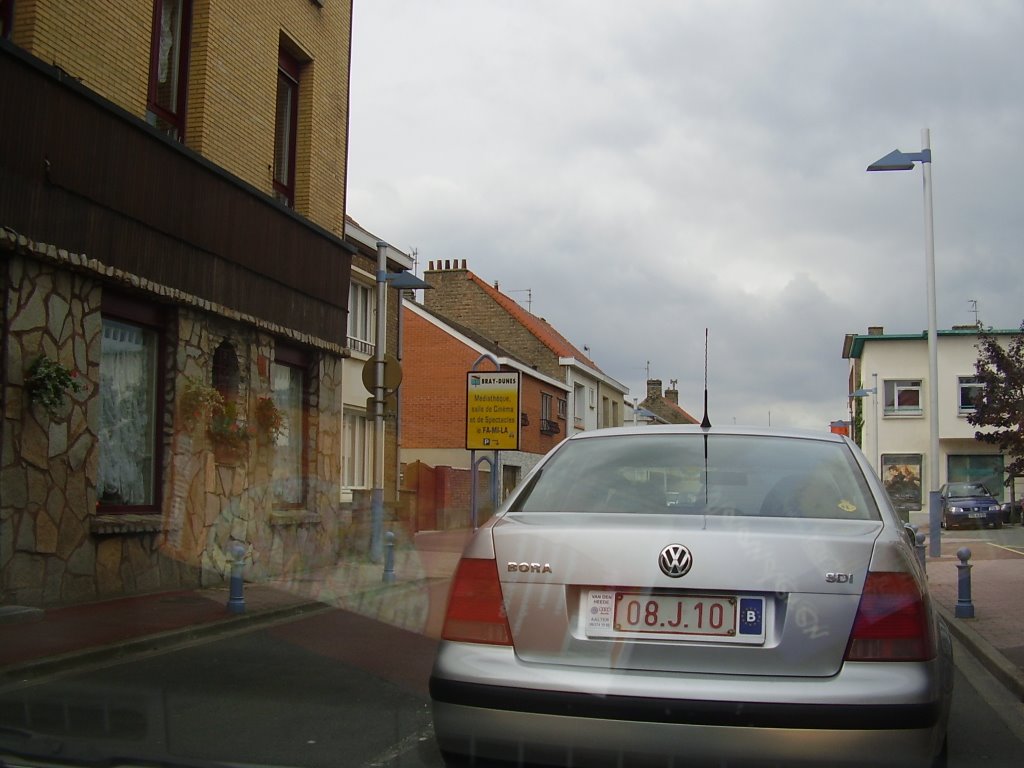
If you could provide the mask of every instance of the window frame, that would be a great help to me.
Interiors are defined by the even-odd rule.
[[[11,39],[13,21],[13,12],[14,0],[0,0],[0,39]]]
[[[923,379],[904,378],[902,379],[888,379],[883,382],[884,395],[883,400],[883,415],[888,416],[923,416]],[[899,401],[902,395],[910,392],[917,392],[917,404],[912,406],[908,405],[901,406]]]
[[[346,333],[347,345],[352,349],[362,354],[373,355],[376,349],[374,316],[376,303],[376,296],[373,287],[354,279],[350,281],[349,300],[347,311]],[[353,324],[353,318],[361,320],[361,324],[365,324],[364,335],[358,335],[354,333]],[[366,297],[358,300],[357,294]]]
[[[274,195],[277,200],[291,209],[295,209],[295,190],[300,79],[302,65],[298,59],[283,49],[279,49],[277,75],[277,86],[275,90],[275,114],[274,153],[272,169],[272,179]],[[280,111],[281,105],[281,87],[283,82],[287,85],[290,96],[288,113],[283,121]],[[281,179],[279,174],[282,151],[287,156],[283,159],[287,162],[286,178]],[[282,147],[282,138],[279,132],[282,122],[286,122],[288,134],[284,141],[286,146]]]
[[[370,453],[373,443],[373,430],[376,426],[365,411],[346,408],[343,412],[343,435],[342,470],[341,485],[344,490],[359,490],[371,488],[370,474],[371,466]],[[350,437],[354,434],[359,440],[358,461],[354,461],[358,452],[350,450]],[[352,432],[350,425],[355,422],[361,423],[361,429]],[[353,477],[349,478],[350,466]],[[350,465],[350,461],[355,462]]]
[[[150,45],[150,64],[148,78],[147,103],[147,116],[151,124],[159,128],[176,141],[184,143],[187,113],[187,100],[191,43],[193,0],[154,0],[153,16]],[[180,13],[177,57],[174,63],[176,68],[175,111],[170,110],[158,102],[158,83],[161,19],[164,7],[169,3],[180,2]],[[167,128],[160,126],[158,121],[165,123]]]
[[[976,375],[970,375],[968,376],[958,376],[957,382],[958,400],[958,414],[965,415],[975,413],[977,409],[973,403],[974,397],[969,398],[969,404],[965,406],[964,397],[966,391],[972,389],[984,393],[985,386]]]
[[[164,317],[159,307],[140,303],[125,297],[105,292],[101,307],[101,325],[106,318],[119,323],[137,326],[153,334],[155,338],[153,397],[152,409],[153,419],[151,440],[152,456],[152,501],[145,504],[111,504],[102,502],[98,486],[99,476],[97,468],[97,488],[96,509],[99,514],[161,514],[163,501],[164,432],[166,416],[164,392],[165,374],[165,360],[167,344]],[[97,443],[100,457],[103,451],[102,440],[98,437]],[[96,391],[102,387],[102,371]],[[102,370],[102,352],[100,364]]]

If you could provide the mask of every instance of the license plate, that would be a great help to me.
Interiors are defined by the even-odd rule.
[[[741,597],[730,595],[641,593],[623,590],[590,590],[584,593],[583,611],[586,634],[591,637],[646,637],[668,639],[689,639],[718,642],[762,643],[765,636],[765,602],[763,597]]]
[[[986,517],[986,513],[982,512],[974,512],[969,514],[970,519],[977,519]]]

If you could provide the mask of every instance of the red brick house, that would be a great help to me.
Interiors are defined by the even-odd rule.
[[[519,359],[502,346],[488,341],[481,335],[410,300],[403,301],[403,369],[405,373],[400,395],[400,448],[404,473],[404,487],[416,530],[468,526],[470,453],[466,448],[467,374],[484,355],[496,357],[501,370],[518,371],[521,375],[520,403],[521,411],[519,451],[500,451],[500,486],[503,495],[512,489],[548,450],[566,436],[566,399],[570,391],[566,384]],[[488,476],[480,478],[481,501],[487,499]],[[477,369],[487,371],[495,369],[487,359]]]

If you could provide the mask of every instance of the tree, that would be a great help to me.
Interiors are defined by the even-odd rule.
[[[1002,347],[994,335],[980,330],[978,347],[979,357],[975,364],[977,379],[982,385],[975,403],[976,410],[966,417],[971,426],[990,428],[974,433],[977,440],[998,446],[1003,453],[1012,459],[1005,468],[1009,478],[1024,474],[1024,322],[1022,322],[1020,334],[1014,335],[1006,347]]]

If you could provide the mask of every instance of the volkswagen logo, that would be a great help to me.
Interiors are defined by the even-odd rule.
[[[658,558],[659,565],[663,573],[672,578],[678,578],[684,576],[690,571],[693,561],[691,552],[685,546],[678,544],[671,544],[662,549]]]

